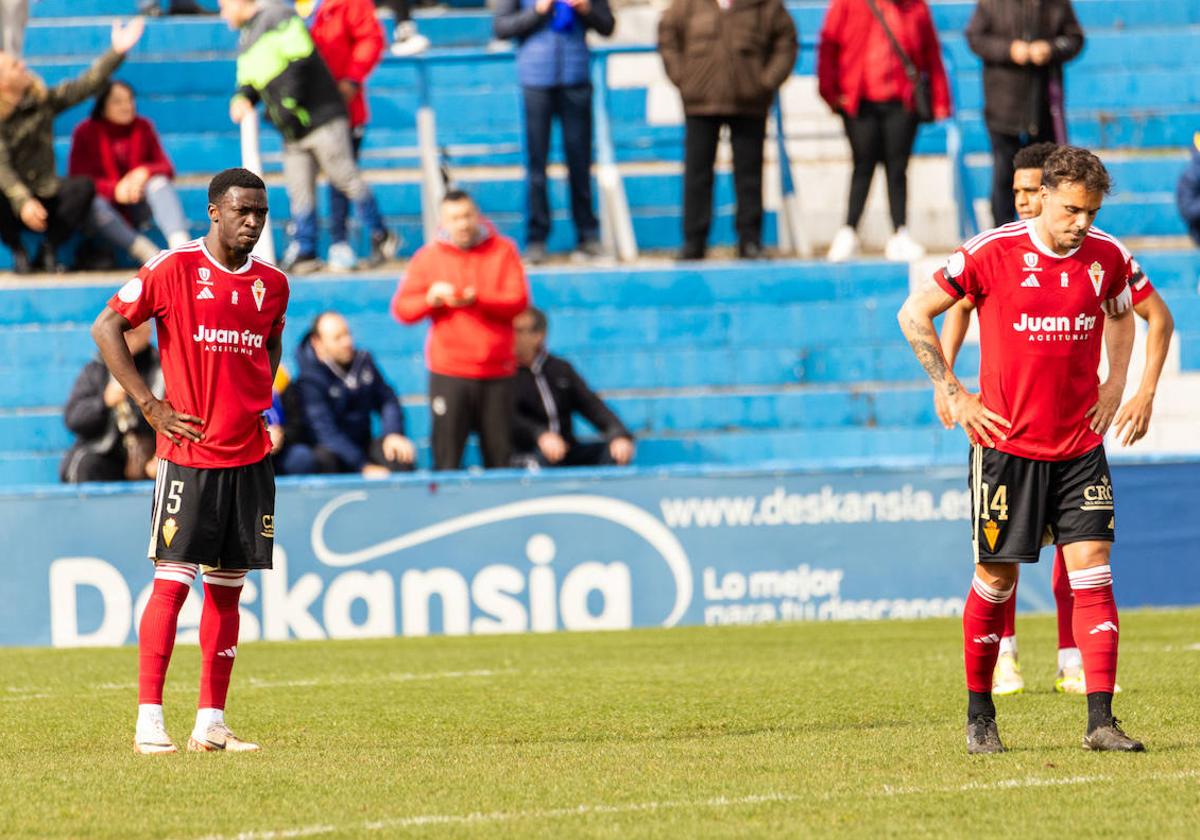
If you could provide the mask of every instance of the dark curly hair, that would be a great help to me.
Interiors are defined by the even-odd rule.
[[[1042,142],[1027,146],[1018,151],[1013,160],[1014,170],[1027,169],[1043,169],[1048,158],[1059,148],[1058,144],[1051,142]]]
[[[1085,149],[1074,146],[1060,146],[1052,152],[1043,165],[1042,184],[1050,189],[1055,189],[1062,183],[1071,183],[1081,185],[1090,193],[1108,194],[1112,187],[1111,178],[1104,165],[1096,155]]]
[[[208,202],[216,205],[229,189],[236,187],[240,188],[266,190],[264,182],[259,176],[244,168],[229,168],[215,175],[210,182],[208,190]]]

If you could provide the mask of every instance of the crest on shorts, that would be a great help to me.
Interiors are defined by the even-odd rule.
[[[175,518],[171,517],[164,522],[162,529],[162,535],[165,547],[169,548],[174,537],[179,529]]]
[[[265,285],[261,279],[255,279],[251,287],[252,294],[257,308],[260,312],[265,296]]]
[[[988,520],[984,525],[982,530],[987,541],[989,551],[994,552],[1000,531],[1000,528],[994,520]]]
[[[260,533],[261,536],[268,539],[274,539],[275,534],[274,519],[273,515],[266,514],[262,516],[262,529]]]
[[[1088,274],[1097,296],[1101,295],[1101,290],[1105,276],[1105,272],[1099,261],[1095,261],[1088,267]]]

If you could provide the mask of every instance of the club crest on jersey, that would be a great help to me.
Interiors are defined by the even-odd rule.
[[[211,272],[209,268],[205,267],[200,267],[198,270],[199,278],[197,282],[203,285],[212,285]]]
[[[1094,261],[1088,268],[1088,274],[1094,288],[1096,296],[1100,296],[1105,274],[1103,268],[1098,261]]]
[[[1031,271],[1041,271],[1042,269],[1038,266],[1039,258],[1039,254],[1036,252],[1028,252],[1024,254],[1024,263],[1027,269]]]
[[[252,294],[257,308],[260,312],[265,296],[265,285],[261,279],[255,279],[251,287]]]

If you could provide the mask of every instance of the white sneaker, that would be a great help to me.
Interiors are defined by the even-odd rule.
[[[1014,654],[1005,652],[998,657],[997,663],[994,672],[992,694],[1000,696],[1015,695],[1023,692],[1025,685],[1017,658]]]
[[[910,262],[925,257],[926,249],[913,239],[908,232],[906,227],[901,227],[889,239],[885,247],[885,257],[888,261],[897,262]]]
[[[411,21],[406,21],[396,26],[394,40],[389,51],[394,56],[401,57],[417,55],[427,50],[431,45],[430,39],[418,33],[415,24]]]
[[[837,231],[831,243],[827,256],[828,262],[835,263],[844,262],[858,255],[861,250],[861,244],[856,230],[849,226],[844,226]]]
[[[160,720],[154,721],[147,721],[139,720],[135,733],[134,751],[143,755],[168,754],[178,752],[177,748],[166,731],[164,723]]]
[[[327,256],[327,266],[331,271],[346,272],[353,271],[357,265],[357,257],[353,249],[348,242],[342,241],[333,243],[329,248]]]
[[[207,752],[214,751],[241,752],[260,751],[259,745],[238,739],[224,722],[210,724],[204,732],[198,732],[194,730],[188,742],[187,749],[191,752]]]

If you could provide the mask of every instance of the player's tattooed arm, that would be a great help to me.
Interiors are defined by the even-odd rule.
[[[133,327],[126,318],[106,306],[95,320],[91,329],[91,334],[110,372],[126,392],[139,406],[150,425],[158,432],[167,436],[178,446],[184,437],[192,441],[200,441],[203,436],[199,428],[205,422],[200,418],[178,412],[166,401],[156,399],[145,381],[138,371],[125,339],[125,333]]]
[[[897,314],[900,326],[916,357],[929,376],[937,392],[944,397],[951,420],[961,425],[972,440],[977,440],[991,447],[996,439],[1003,439],[1005,434],[1001,426],[1010,427],[1009,421],[984,406],[979,396],[967,393],[947,362],[933,319],[956,303],[956,299],[948,294],[935,283],[931,282],[924,287],[912,293]]]

